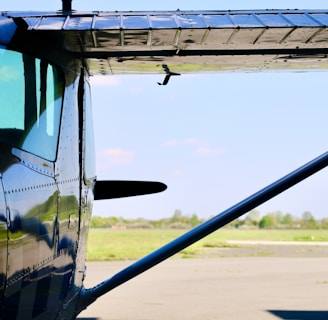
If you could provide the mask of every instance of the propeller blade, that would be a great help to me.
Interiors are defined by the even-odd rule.
[[[134,196],[150,194],[161,192],[166,190],[167,186],[161,182],[143,181],[133,181],[111,180],[96,181],[94,192],[94,199],[97,200],[111,199]]]

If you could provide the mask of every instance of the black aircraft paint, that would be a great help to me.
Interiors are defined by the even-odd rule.
[[[172,76],[188,72],[232,70],[257,70],[274,64],[274,68],[287,69],[291,67],[288,61],[293,60],[292,68],[327,68],[327,48],[320,34],[328,25],[328,12],[324,11],[191,12],[105,13],[80,13],[71,11],[71,1],[63,1],[63,11],[55,13],[3,13],[0,17],[0,273],[0,319],[75,319],[78,314],[100,296],[148,269],[229,222],[327,166],[328,154],[323,155],[147,256],[92,289],[84,288],[86,244],[93,201],[161,192],[167,187],[160,182],[116,181],[97,181],[96,177],[90,87],[88,77],[90,73],[107,74],[129,70],[136,73],[155,72],[165,75],[164,86]],[[296,33],[299,27],[303,33]]]

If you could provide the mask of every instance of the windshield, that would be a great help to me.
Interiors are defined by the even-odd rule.
[[[42,60],[32,57],[28,55],[0,48],[0,141],[4,142],[21,149],[52,161],[56,158],[59,129],[64,83],[62,75],[55,67]]]

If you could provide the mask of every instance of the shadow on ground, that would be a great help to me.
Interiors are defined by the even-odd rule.
[[[327,320],[328,318],[328,311],[311,311],[291,310],[269,310],[267,311],[278,317],[285,320]]]

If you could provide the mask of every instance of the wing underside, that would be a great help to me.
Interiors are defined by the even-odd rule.
[[[145,12],[110,12],[74,13],[70,15],[51,14],[23,16],[8,13],[8,16],[23,20],[28,31],[36,33],[47,33],[59,32],[64,38],[64,45],[66,50],[87,61],[92,74],[157,73],[165,73],[162,66],[167,64],[172,72],[185,73],[228,71],[291,70],[319,70],[328,68],[328,11],[322,10],[311,11],[307,10],[263,10],[261,11],[205,11]]]

